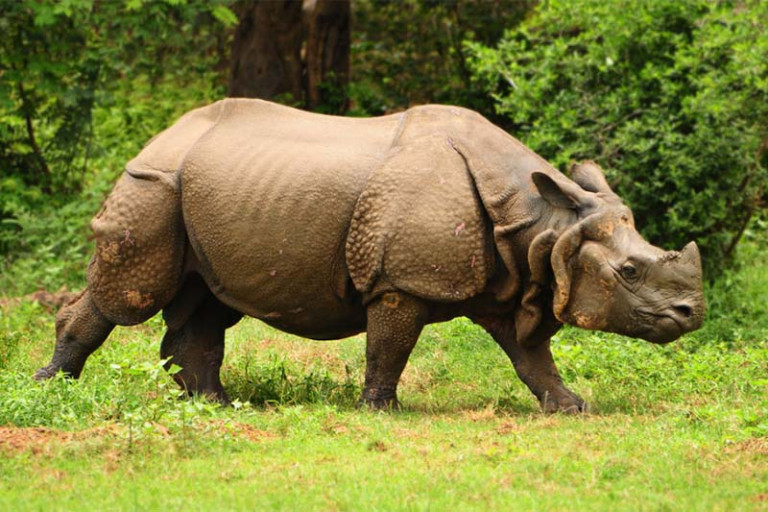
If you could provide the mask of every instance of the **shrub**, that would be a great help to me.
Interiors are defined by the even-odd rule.
[[[131,1],[57,0],[19,0],[4,3],[0,13],[0,113],[0,256],[18,250],[14,240],[19,237],[19,226],[24,214],[47,207],[58,207],[76,197],[95,162],[103,151],[99,122],[93,118],[98,108],[107,106],[132,86],[142,88],[133,98],[152,97],[162,80],[175,82],[178,89],[182,89],[199,76],[219,76],[214,71],[221,61],[220,54],[228,33],[224,28],[237,20],[227,6],[232,0],[205,2],[198,0]]]
[[[352,79],[349,92],[352,104],[351,115],[375,115],[403,109],[415,104],[434,103],[453,103],[480,110],[493,110],[487,95],[470,88],[470,77],[466,67],[462,41],[469,40],[492,45],[502,36],[503,30],[520,22],[535,3],[535,0],[405,0],[395,2],[378,0],[355,0],[353,4],[353,37],[351,57]]]
[[[699,243],[710,278],[720,273],[754,213],[762,208],[768,192],[768,34],[762,29],[768,22],[768,3],[753,1],[732,3],[703,0],[660,1],[628,0],[619,2],[554,0],[541,4],[536,14],[515,30],[508,31],[495,48],[469,42],[469,64],[475,84],[494,97],[497,113],[509,119],[513,132],[528,145],[560,167],[573,160],[595,159],[605,168],[610,182],[634,211],[639,229],[655,244],[679,248],[692,238]]]

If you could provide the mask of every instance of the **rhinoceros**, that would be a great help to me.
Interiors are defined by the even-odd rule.
[[[306,112],[260,100],[227,99],[190,112],[151,140],[130,163],[91,224],[96,247],[87,272],[87,288],[57,313],[55,350],[50,364],[37,371],[36,379],[48,378],[61,371],[77,379],[89,355],[101,345],[115,325],[141,324],[161,310],[167,326],[160,354],[182,368],[174,377],[188,392],[228,401],[220,380],[225,331],[246,314],[286,332],[314,339],[335,339],[366,331],[367,337],[363,402],[377,408],[397,407],[396,387],[423,326],[464,315],[487,330],[508,356],[519,375],[547,411],[581,412],[587,405],[564,385],[552,358],[549,339],[565,324],[622,334],[664,344],[701,326],[705,309],[699,251],[692,241],[679,252],[662,250],[646,242],[636,231],[631,211],[610,188],[599,165],[590,161],[572,165],[571,180],[513,137],[473,111],[458,107],[431,105],[377,118],[343,118]]]

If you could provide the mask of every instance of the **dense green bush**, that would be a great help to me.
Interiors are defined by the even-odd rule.
[[[763,207],[768,189],[768,3],[756,1],[733,2],[702,0],[659,1],[627,0],[618,2],[553,0],[541,4],[536,14],[515,30],[508,31],[496,47],[470,43],[470,66],[477,86],[495,97],[497,112],[512,122],[513,132],[531,147],[562,168],[571,160],[595,159],[606,169],[610,182],[632,207],[639,227],[652,242],[676,249],[692,238],[700,244],[710,277],[719,274],[752,216]]]
[[[153,83],[145,76],[138,76],[119,84],[93,108],[93,142],[87,171],[81,178],[81,191],[67,196],[48,197],[37,188],[24,186],[20,179],[10,177],[0,184],[0,201],[10,215],[3,219],[0,228],[0,249],[8,248],[7,255],[0,250],[0,294],[19,295],[31,292],[38,288],[55,290],[64,285],[77,290],[84,285],[85,269],[92,251],[89,223],[123,169],[124,164],[136,155],[150,138],[170,125],[185,112],[220,98],[224,92],[216,84],[211,73],[201,73],[195,78],[187,79],[181,88],[173,76],[164,77]]]
[[[171,81],[180,89],[203,76],[219,81],[218,69],[228,33],[224,28],[237,22],[227,5],[233,1],[170,0],[160,1],[129,0],[115,1],[93,0],[19,0],[3,2],[0,12],[0,123],[0,255],[21,249],[21,228],[30,212],[59,206],[75,198],[88,178],[86,170],[98,164],[99,158],[112,152],[111,140],[101,138],[97,131],[102,128],[94,118],[96,107],[107,108],[128,98],[148,100],[160,93],[158,84]],[[130,131],[135,126],[140,134],[144,119],[134,118],[120,143],[134,139],[139,146],[149,134],[138,137]],[[153,105],[143,104],[144,111],[165,111],[166,98],[155,98]],[[122,121],[136,109],[128,109],[127,113],[117,114]]]
[[[492,104],[484,91],[474,90],[470,85],[471,76],[466,66],[466,51],[462,45],[463,41],[474,41],[485,44],[493,44],[502,36],[504,29],[520,24],[537,0],[403,0],[394,2],[383,0],[354,0],[353,5],[353,36],[351,57],[352,79],[350,91],[353,115],[377,115],[425,103],[445,103],[456,104],[480,110],[492,110]]]

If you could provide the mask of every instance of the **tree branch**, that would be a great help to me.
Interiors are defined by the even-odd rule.
[[[51,194],[51,172],[36,140],[31,113],[32,110],[22,83],[18,82],[17,87],[22,103],[22,110],[25,120],[29,143],[39,163],[39,167],[36,174],[40,175],[36,179],[37,183],[42,186],[42,191],[47,194]]]

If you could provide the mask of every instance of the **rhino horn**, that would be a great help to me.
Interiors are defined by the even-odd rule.
[[[680,257],[679,262],[684,265],[688,265],[693,266],[697,268],[701,268],[701,262],[700,253],[697,244],[694,242],[689,242],[683,249],[680,253]]]
[[[662,256],[659,263],[668,264],[673,264],[677,267],[682,268],[694,269],[694,273],[701,274],[701,261],[699,249],[695,242],[690,242],[680,251],[669,251]]]

